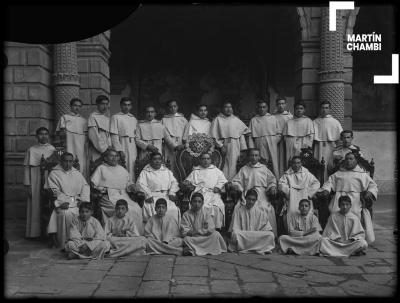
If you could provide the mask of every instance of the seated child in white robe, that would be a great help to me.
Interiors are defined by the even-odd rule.
[[[181,229],[181,233],[184,238],[183,240],[184,244],[184,248],[183,255],[193,255],[198,256],[210,254],[211,255],[217,255],[227,251],[226,243],[220,233],[215,230],[214,220],[208,210],[203,208],[204,198],[201,193],[194,193],[191,198],[190,205],[191,203],[191,208],[185,212],[182,218]]]
[[[110,242],[111,247],[108,257],[119,257],[131,254],[138,255],[146,255],[146,247],[147,241],[143,234],[143,221],[136,222],[132,216],[127,215],[128,209],[128,204],[126,200],[120,199],[116,203],[114,216],[108,218],[105,224],[105,232],[107,240]]]
[[[282,251],[287,254],[308,255],[315,255],[319,253],[319,244],[321,236],[319,232],[322,230],[317,217],[313,213],[311,209],[311,202],[305,198],[299,201],[299,212],[293,214],[290,218],[288,228],[289,235],[282,235],[279,239],[280,246]]]
[[[254,252],[260,254],[270,253],[275,246],[274,235],[272,231],[272,228],[268,220],[268,216],[265,211],[264,211],[258,207],[258,194],[256,190],[251,189],[245,194],[246,203],[241,205],[237,208],[234,209],[231,224],[229,231],[231,232],[231,239],[228,248],[231,251],[243,253],[250,253]]]
[[[352,202],[349,196],[341,196],[338,201],[340,211],[332,213],[324,230],[322,236],[320,243],[320,253],[326,256],[344,257],[354,255],[366,255],[365,250],[367,249],[368,245],[365,239],[365,232],[358,217],[351,211]]]
[[[110,244],[106,239],[104,231],[99,221],[92,216],[93,212],[92,205],[90,202],[82,202],[79,207],[79,216],[73,219],[70,228],[69,239],[65,246],[65,251],[66,249],[68,259],[86,258],[87,259],[102,259],[107,251],[108,252],[110,248]]]
[[[167,213],[167,201],[160,197],[155,204],[155,209],[156,213],[148,220],[145,226],[145,235],[147,239],[147,253],[152,254],[159,254],[182,255],[183,248],[182,247],[182,239],[180,236],[180,215],[177,220],[177,217]]]

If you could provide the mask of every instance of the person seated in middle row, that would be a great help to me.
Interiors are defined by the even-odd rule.
[[[218,255],[227,251],[226,243],[221,235],[215,228],[213,220],[209,211],[203,208],[204,198],[201,193],[194,193],[191,198],[191,208],[183,214],[181,225],[181,233],[184,238],[183,240],[184,244],[184,248],[183,255],[191,255],[200,256],[209,254],[212,255]]]
[[[175,216],[178,221],[180,216],[180,211],[174,202],[176,199],[176,193],[179,189],[177,181],[173,175],[172,171],[165,166],[162,161],[162,156],[159,152],[150,154],[150,163],[145,166],[141,172],[137,180],[137,186],[145,193],[145,202],[142,209],[143,211],[143,220],[145,223],[156,213],[155,208],[155,201],[159,198],[164,198],[167,202],[167,213]]]
[[[245,204],[239,203],[241,205],[234,210],[231,223],[229,230],[231,233],[231,239],[228,248],[231,251],[236,251],[242,253],[249,253],[254,252],[260,254],[270,253],[275,246],[274,235],[270,224],[266,212],[260,209],[257,204],[258,195],[256,190],[251,189],[247,191],[245,197],[246,201]]]
[[[302,199],[299,203],[299,211],[290,217],[288,228],[289,235],[284,235],[280,236],[279,241],[281,249],[285,254],[310,255],[316,255],[319,251],[319,244],[321,237],[320,232],[322,229],[317,218],[313,213],[311,206],[311,202],[307,199]]]
[[[259,203],[259,207],[267,212],[268,218],[275,236],[277,238],[277,226],[274,208],[270,202],[267,193],[271,194],[273,196],[277,194],[276,179],[273,173],[263,164],[259,162],[260,158],[260,153],[258,149],[250,149],[248,153],[249,163],[242,167],[232,180],[233,187],[238,191],[245,192],[250,189],[255,188],[258,194]],[[236,208],[240,207],[239,206],[238,202],[235,207]]]
[[[53,243],[62,250],[64,249],[65,243],[68,238],[71,221],[74,216],[78,216],[79,213],[78,208],[81,201],[90,201],[90,188],[81,172],[73,167],[74,158],[72,154],[68,152],[64,152],[61,156],[60,162],[50,173],[47,180],[47,187],[51,189],[56,198],[54,202],[55,207],[51,215],[48,226],[48,231],[49,235],[52,235]]]
[[[302,161],[300,156],[294,156],[291,160],[291,166],[283,175],[279,180],[278,185],[278,189],[285,194],[288,200],[286,220],[284,222],[286,230],[289,223],[291,221],[290,217],[298,212],[299,207],[299,203],[302,199],[306,199],[313,196],[320,188],[320,183],[310,171],[306,168],[302,166]],[[311,211],[313,211],[313,206],[311,202],[310,207]]]
[[[112,217],[108,218],[105,224],[105,232],[107,240],[111,243],[111,248],[108,257],[119,257],[131,254],[138,255],[146,255],[146,247],[147,241],[143,234],[143,229],[142,222],[138,222],[138,225],[131,216],[126,215],[128,211],[128,204],[126,200],[121,199],[116,202],[115,213]]]
[[[110,243],[106,240],[105,233],[100,223],[96,218],[92,217],[93,211],[92,204],[89,202],[82,202],[79,207],[79,216],[73,218],[70,228],[68,241],[65,246],[65,250],[67,253],[67,259],[74,259],[79,258],[86,259],[102,259],[106,253],[110,250]]]
[[[142,217],[142,210],[138,204],[129,197],[128,193],[134,185],[131,181],[128,171],[123,167],[118,164],[118,154],[116,150],[112,148],[108,148],[105,153],[105,163],[98,166],[91,177],[91,183],[92,187],[99,191],[102,195],[98,203],[101,208],[103,225],[106,221],[106,219],[114,215],[116,202],[120,199],[126,200],[129,206],[129,213],[133,218],[135,223],[142,225],[143,218]]]
[[[176,216],[166,215],[168,204],[166,200],[160,197],[156,202],[155,205],[156,214],[151,217],[147,222],[145,228],[145,235],[148,241],[147,248],[147,253],[152,254],[159,254],[182,255],[183,248],[182,247],[182,239],[180,236],[180,217],[176,218]]]
[[[320,253],[325,256],[346,257],[353,255],[366,255],[365,250],[367,249],[368,245],[365,239],[365,232],[358,217],[351,211],[352,202],[349,196],[342,196],[338,199],[339,207],[339,211],[332,213],[324,230],[322,236],[320,243]]]
[[[222,171],[212,164],[211,163],[211,156],[209,153],[205,153],[200,156],[200,165],[193,168],[193,170],[185,180],[195,186],[194,192],[200,192],[204,197],[204,207],[209,209],[213,217],[215,226],[217,230],[222,228],[224,226],[225,206],[221,198],[220,194],[223,187],[227,181]]]

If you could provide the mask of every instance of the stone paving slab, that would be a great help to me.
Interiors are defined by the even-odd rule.
[[[202,265],[175,265],[173,273],[174,276],[191,276],[204,277],[208,276],[208,266]]]
[[[137,294],[137,297],[169,297],[170,283],[169,281],[146,281],[141,283],[140,287]]]
[[[345,292],[339,287],[335,287],[331,286],[332,287],[313,287],[314,291],[320,296],[335,297],[345,297],[347,296]]]
[[[107,275],[114,276],[131,276],[142,277],[148,265],[147,263],[139,262],[119,262],[117,261],[108,272]]]
[[[278,288],[278,284],[274,283],[244,283],[243,285],[243,289],[246,294],[251,296],[255,296],[268,297],[275,296],[277,293]]]
[[[229,281],[225,280],[213,280],[211,284],[211,291],[212,293],[223,294],[241,294],[241,290],[239,286],[238,281],[230,280]]]
[[[166,280],[170,280],[172,275],[173,268],[171,267],[164,267],[161,265],[156,265],[158,266],[153,265],[149,265],[146,270],[145,274],[143,278],[144,281]]]
[[[241,266],[242,267],[237,267],[238,275],[241,280],[246,283],[251,282],[273,282],[274,280],[274,276],[273,278],[272,272],[263,271],[254,269],[248,268]]]

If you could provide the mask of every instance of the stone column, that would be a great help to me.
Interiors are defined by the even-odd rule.
[[[53,58],[54,64],[53,83],[54,87],[55,111],[55,124],[57,124],[61,116],[69,111],[69,104],[71,99],[75,97],[79,99],[79,86],[80,88],[77,59],[77,50],[75,41],[70,43],[54,44],[54,53]]]
[[[340,11],[336,11],[336,31],[329,31],[329,8],[321,8],[321,31],[320,35],[321,45],[321,65],[319,74],[320,78],[319,97],[319,102],[327,101],[331,102],[332,114],[344,127],[344,71],[343,67],[344,63],[343,56],[343,26],[342,15]]]

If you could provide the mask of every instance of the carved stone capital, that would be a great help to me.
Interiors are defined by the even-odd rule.
[[[80,86],[79,79],[79,75],[77,74],[59,73],[55,74],[53,74],[53,84],[56,85],[73,85]]]

